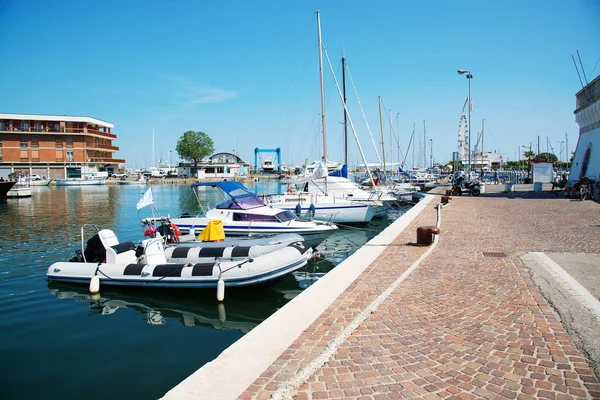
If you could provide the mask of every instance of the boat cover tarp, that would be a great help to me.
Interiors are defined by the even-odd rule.
[[[289,179],[283,180],[284,183],[293,184],[300,184],[308,182],[315,179],[322,178],[327,176],[327,167],[325,163],[321,162],[318,167],[314,169],[312,173],[308,175],[298,177],[293,179]]]
[[[209,242],[220,241],[224,241],[225,235],[222,220],[218,219],[213,219],[215,220],[210,220],[205,229],[198,236],[199,240]]]
[[[335,177],[339,177],[348,178],[348,166],[345,164],[343,164],[341,169],[332,172],[327,176]]]

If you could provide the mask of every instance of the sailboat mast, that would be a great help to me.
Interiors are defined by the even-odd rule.
[[[482,171],[483,173],[484,161],[484,119],[482,119],[482,145],[481,149],[482,157]]]
[[[389,129],[390,135],[389,145],[390,151],[390,163],[392,174],[393,177],[393,129],[391,117],[391,108],[388,112],[388,117],[389,125],[390,131]]]
[[[424,151],[423,155],[423,159],[424,163],[422,167],[427,168],[427,164],[426,147],[426,134],[425,119],[423,122],[424,127],[423,138],[423,151]]]
[[[381,103],[381,98],[382,97],[378,96],[379,114],[380,122],[381,142],[382,147],[383,165],[384,176],[385,178],[386,170],[386,161],[384,145],[384,135],[382,118]]]
[[[344,135],[344,164],[348,166],[348,140],[347,119],[347,115],[346,106],[347,102],[346,91],[345,66],[345,57],[342,57],[341,61],[342,65],[342,81],[343,97],[344,111],[343,115]]]
[[[155,158],[154,137],[154,128],[153,126],[152,143],[152,158],[151,156],[152,162],[152,167],[156,166],[155,165]]]
[[[323,63],[322,54],[323,50],[321,32],[320,16],[320,12],[318,9],[316,12],[317,17],[318,35],[319,59],[320,90],[321,100],[321,112],[322,126],[323,148],[323,156],[324,162],[327,162],[326,132],[325,100],[324,99],[324,86],[323,67]]]

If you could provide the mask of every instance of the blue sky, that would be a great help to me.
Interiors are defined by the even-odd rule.
[[[126,158],[128,167],[150,166],[152,158],[152,132],[154,128],[155,161],[174,159],[177,139],[187,130],[205,131],[213,140],[217,151],[238,152],[245,161],[254,162],[254,148],[282,148],[282,160],[289,165],[319,159],[322,153],[317,38],[315,10],[320,9],[323,41],[341,85],[340,57],[344,54],[366,118],[377,143],[381,139],[377,96],[381,96],[404,154],[415,126],[416,156],[426,125],[426,142],[432,143],[435,162],[448,161],[457,145],[459,119],[468,90],[468,80],[456,73],[456,69],[471,69],[472,139],[473,144],[485,118],[485,150],[494,150],[516,160],[519,146],[533,144],[535,151],[539,135],[542,152],[548,140],[557,156],[567,133],[571,151],[575,148],[579,129],[574,120],[575,93],[582,88],[571,57],[578,49],[589,81],[600,74],[600,2],[594,0],[550,1],[340,1],[112,1],[68,1],[0,0],[0,45],[3,55],[0,65],[0,112],[91,116],[114,123],[120,149],[115,157]],[[332,76],[325,60],[325,87],[328,159],[343,161],[342,108]],[[347,88],[349,113],[369,162],[377,159],[356,95],[348,78]],[[355,141],[350,137],[349,163],[362,163]],[[389,142],[389,121],[384,114],[385,142]],[[398,149],[394,139],[392,160],[396,162]],[[406,162],[412,162],[412,148]]]

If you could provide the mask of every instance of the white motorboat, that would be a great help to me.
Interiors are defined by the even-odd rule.
[[[139,178],[135,180],[131,180],[123,179],[118,181],[119,185],[145,185],[147,184],[147,180],[145,179],[144,175],[140,175],[140,177]]]
[[[310,246],[316,247],[332,233],[338,229],[335,224],[328,222],[299,219],[295,214],[289,211],[265,205],[262,199],[238,182],[232,181],[222,182],[200,182],[192,185],[193,189],[198,190],[209,187],[218,188],[228,199],[214,208],[204,211],[203,215],[193,216],[186,214],[176,218],[171,218],[172,222],[178,226],[181,232],[181,242],[195,240],[198,235],[208,224],[212,220],[220,218],[223,222],[224,230],[227,237],[243,236],[270,235],[285,233],[295,233],[301,235]],[[203,202],[197,197],[198,201],[201,206]]]
[[[77,186],[100,185],[105,185],[105,178],[84,177],[82,178],[78,178],[56,179],[55,182],[56,186]]]
[[[99,230],[94,226],[97,231],[84,248],[84,228],[91,225],[84,225],[81,229],[81,249],[74,258],[67,262],[56,262],[47,269],[47,277],[49,281],[72,283],[90,284],[93,278],[98,279],[101,285],[127,286],[197,288],[217,287],[220,280],[227,286],[246,286],[263,284],[276,281],[304,266],[313,255],[313,250],[300,236],[273,238],[264,242],[250,242],[244,245],[222,242],[202,242],[192,245],[164,246],[162,236],[143,240],[138,247],[132,242],[120,243],[112,230]]]
[[[52,180],[53,179],[47,179],[37,174],[33,174],[30,178],[30,185],[33,186],[48,186]]]
[[[16,180],[16,184],[7,192],[6,197],[11,198],[17,198],[32,197],[32,192],[29,177],[23,174],[18,174],[20,175],[13,174],[13,176]]]
[[[263,172],[268,173],[273,173],[275,169],[275,167],[271,158],[266,158],[263,163],[262,168]]]

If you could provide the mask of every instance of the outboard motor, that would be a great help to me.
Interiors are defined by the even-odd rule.
[[[84,253],[85,259],[88,263],[97,262],[104,262],[106,255],[106,250],[100,238],[99,234],[96,234],[89,239],[88,239]]]

